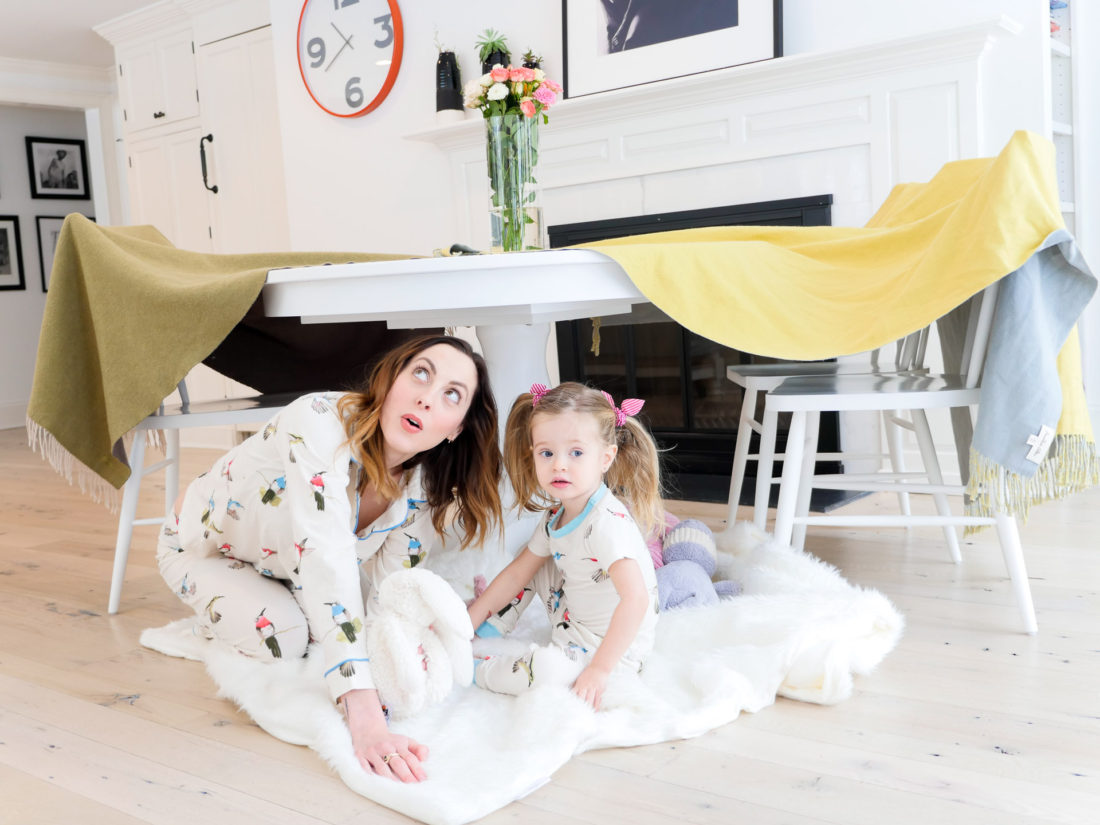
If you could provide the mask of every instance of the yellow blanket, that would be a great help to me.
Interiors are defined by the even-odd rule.
[[[721,227],[659,233],[587,244],[618,261],[647,298],[682,325],[703,336],[740,350],[784,358],[809,360],[861,352],[887,344],[938,319],[983,288],[1017,270],[1040,252],[1057,257],[1058,266],[1080,276],[1077,292],[1091,294],[1096,282],[1082,262],[1069,265],[1052,247],[1061,240],[1076,255],[1061,216],[1055,180],[1053,145],[1032,133],[1017,132],[998,157],[950,162],[928,183],[898,185],[865,227]],[[1058,436],[1044,471],[1033,483],[999,456],[971,457],[971,478],[985,483],[983,491],[972,485],[975,496],[1000,485],[997,504],[1024,516],[1031,501],[1057,496],[1097,482],[1100,470],[1083,391],[1077,337],[1071,335],[1060,359],[1045,366],[1051,375],[1060,369],[1062,398]],[[1063,341],[1089,297],[1058,311],[1072,315],[1062,334]],[[988,498],[976,509],[988,512]]]
[[[119,440],[159,405],[193,366],[208,356],[245,314],[259,294],[269,269],[331,262],[394,259],[409,256],[354,253],[277,253],[234,255],[203,254],[177,249],[153,227],[102,227],[75,213],[66,219],[58,242],[40,338],[27,422],[31,445],[38,448],[57,470],[93,495],[112,504],[130,473]]]

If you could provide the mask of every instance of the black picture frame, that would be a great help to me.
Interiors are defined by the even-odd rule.
[[[31,198],[79,200],[90,199],[90,186],[88,177],[86,145],[84,140],[77,139],[29,136],[25,137]]]
[[[0,290],[6,291],[25,290],[25,282],[19,223],[19,218],[15,215],[0,215]]]
[[[615,9],[622,9],[631,18],[617,21],[607,4],[588,0],[562,0],[563,74],[564,98],[573,98],[770,59],[782,56],[782,0],[645,0],[615,4]]]

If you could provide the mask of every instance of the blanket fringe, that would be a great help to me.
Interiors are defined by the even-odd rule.
[[[114,487],[77,458],[58,441],[55,436],[28,416],[25,420],[29,448],[43,457],[57,473],[67,480],[70,485],[77,484],[82,494],[88,495],[96,502],[103,503],[111,513],[117,513],[121,505],[122,491]],[[163,452],[166,447],[163,430],[146,430],[147,443]],[[131,454],[132,442],[137,430],[132,430],[123,437],[127,455]]]
[[[966,492],[966,515],[990,517],[999,511],[1018,516],[1026,523],[1032,505],[1051,500],[1057,500],[1100,483],[1100,456],[1095,442],[1083,435],[1060,435],[1055,438],[1049,454],[1040,465],[1034,476],[1029,478],[1008,470],[972,448],[969,457],[970,474]],[[964,534],[971,535],[982,528],[968,527]]]

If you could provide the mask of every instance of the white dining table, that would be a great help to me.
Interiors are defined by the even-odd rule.
[[[492,385],[500,407],[506,411],[510,399],[528,390],[532,382],[549,383],[546,359],[550,322],[625,314],[635,305],[649,303],[617,262],[595,250],[563,249],[336,264],[273,270],[268,273],[263,292],[264,311],[267,316],[300,317],[303,323],[329,323],[347,321],[385,321],[390,328],[473,326],[489,368]]]

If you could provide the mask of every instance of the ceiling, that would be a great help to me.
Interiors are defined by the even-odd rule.
[[[155,0],[4,0],[3,24],[0,28],[0,58],[25,59],[84,66],[107,67],[113,63],[113,49],[109,43],[94,32],[91,27],[152,4]]]

